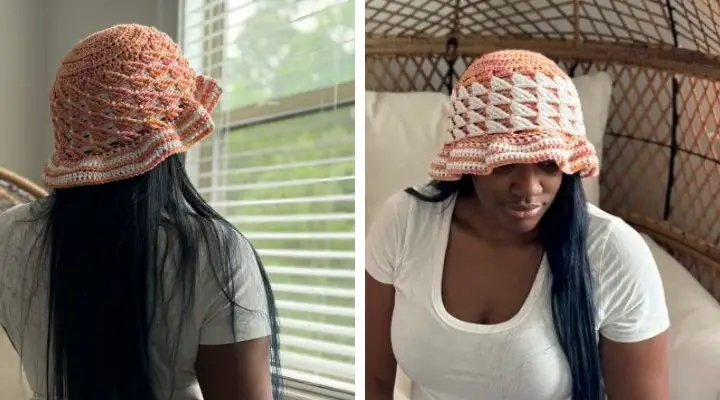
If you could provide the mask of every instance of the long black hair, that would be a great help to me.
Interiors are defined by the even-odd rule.
[[[561,185],[553,202],[539,224],[539,236],[547,257],[552,275],[552,287],[551,291],[553,323],[559,342],[568,362],[572,380],[572,400],[600,400],[602,395],[602,380],[600,355],[597,343],[595,305],[593,283],[588,253],[587,239],[589,226],[589,218],[584,191],[579,176],[563,174]],[[465,175],[458,181],[433,181],[428,184],[429,191],[407,188],[406,192],[422,201],[435,202],[442,202],[454,195],[463,196],[473,195],[475,191],[471,176]]]
[[[185,172],[183,155],[173,155],[147,173],[133,178],[100,185],[59,189],[37,204],[35,220],[44,221],[38,249],[49,263],[42,264],[38,276],[47,276],[48,288],[47,393],[63,400],[159,400],[154,393],[155,373],[151,367],[150,331],[153,323],[165,323],[170,302],[181,305],[178,326],[167,327],[169,352],[177,356],[184,319],[192,308],[199,265],[208,265],[228,301],[232,304],[231,316],[234,320],[236,308],[243,309],[243,305],[235,302],[233,272],[240,237],[236,229],[201,198]],[[256,253],[268,302],[270,329],[270,356],[274,399],[280,398],[282,390],[278,349],[278,320],[274,297],[264,268]],[[164,281],[166,276],[174,277],[170,286]]]

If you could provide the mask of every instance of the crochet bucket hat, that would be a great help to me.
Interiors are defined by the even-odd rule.
[[[451,95],[451,115],[445,143],[430,168],[431,179],[446,181],[458,180],[464,175],[488,175],[496,168],[502,165],[554,161],[562,172],[569,174],[579,173],[582,177],[597,176],[599,163],[594,147],[586,137],[580,101],[577,90],[568,75],[555,63],[539,53],[522,50],[504,50],[485,54],[468,67],[455,86]]]
[[[184,152],[192,145],[209,135],[214,129],[211,113],[221,94],[221,90],[214,79],[196,74],[170,37],[154,28],[133,24],[115,26],[93,34],[76,44],[63,60],[57,72],[51,95],[50,103],[55,143],[54,152],[44,169],[43,178],[49,188],[61,188],[100,184],[126,179],[146,173],[173,154]]]

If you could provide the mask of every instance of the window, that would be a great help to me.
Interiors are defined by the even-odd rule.
[[[219,80],[226,91],[215,113],[216,133],[188,154],[188,169],[201,194],[252,241],[265,261],[277,299],[281,322],[281,355],[290,398],[353,398],[354,389],[354,6],[352,0],[185,0],[181,9],[182,45],[194,68]]]

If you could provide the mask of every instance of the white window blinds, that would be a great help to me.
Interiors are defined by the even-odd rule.
[[[197,70],[220,80],[225,92],[215,113],[216,133],[188,155],[188,169],[201,194],[221,213],[247,236],[259,251],[270,275],[281,318],[281,355],[285,377],[304,392],[316,388],[315,393],[354,393],[354,3],[350,0],[186,0],[181,9],[182,44],[186,55]]]

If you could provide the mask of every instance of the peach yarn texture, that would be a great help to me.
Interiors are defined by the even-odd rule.
[[[523,50],[502,50],[485,54],[477,59],[468,67],[454,87],[451,96],[451,114],[445,143],[430,168],[431,179],[446,181],[458,180],[464,175],[488,175],[496,168],[503,165],[555,161],[562,172],[569,174],[579,173],[583,178],[598,175],[599,163],[594,147],[587,139],[578,92],[569,76],[553,61],[539,53]]]
[[[111,27],[93,34],[77,43],[61,62],[51,93],[50,104],[55,140],[54,152],[44,169],[43,180],[49,188],[63,188],[101,184],[126,179],[146,173],[173,154],[184,152],[191,146],[209,135],[214,129],[211,113],[222,93],[216,81],[211,78],[197,74],[184,57],[178,45],[167,35],[154,28],[135,24],[125,24]]]

